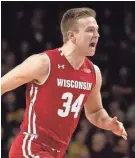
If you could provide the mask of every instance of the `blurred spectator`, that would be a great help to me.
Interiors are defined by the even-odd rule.
[[[8,93],[4,95],[3,100],[3,104],[7,105],[5,106],[7,109],[7,111],[14,111],[16,107],[15,108],[16,102],[16,96],[14,92],[8,92]]]
[[[135,99],[134,101],[130,106],[128,109],[127,114],[127,120],[131,122],[133,121],[131,120],[135,120]]]
[[[81,131],[77,133],[74,141],[70,143],[72,144],[69,145],[69,151],[68,149],[69,157],[72,158],[89,158],[89,152],[87,146],[86,147],[85,142],[86,136],[84,132]]]
[[[80,123],[80,132],[81,130],[84,134],[85,132],[85,135],[87,135],[89,131],[92,127],[94,125],[90,124],[90,122],[85,118],[81,120]]]
[[[110,109],[110,113],[112,117],[117,116],[118,117],[118,121],[119,119],[122,123],[125,119],[124,113],[120,108],[120,104],[117,102],[111,102],[109,106]]]
[[[129,144],[129,154],[131,158],[134,158],[135,156],[135,119],[131,126],[128,130]]]
[[[103,133],[98,133],[100,132],[96,133],[95,133],[92,138],[92,148],[90,149],[92,158],[99,158],[101,157],[106,158],[110,157],[111,158],[112,154],[112,151],[111,146],[107,145],[107,138],[105,134]]]
[[[8,140],[7,145],[7,150],[9,150],[15,138],[15,136],[11,136]]]
[[[28,57],[30,50],[30,46],[28,42],[26,41],[22,41],[20,45],[20,53],[21,59],[23,62],[26,58],[27,57]]]
[[[121,138],[118,142],[117,146],[114,148],[114,157],[117,158],[128,158],[128,141],[126,141],[122,139]]]

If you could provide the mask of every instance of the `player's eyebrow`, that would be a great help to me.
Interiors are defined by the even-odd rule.
[[[85,29],[95,28],[93,29],[99,30],[99,26],[98,25],[96,26],[89,26]]]

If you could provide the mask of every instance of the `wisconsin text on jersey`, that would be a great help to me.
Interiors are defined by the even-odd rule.
[[[87,90],[91,90],[92,86],[92,83],[84,82],[73,80],[59,79],[57,77],[57,86],[60,87],[74,88],[79,89]]]

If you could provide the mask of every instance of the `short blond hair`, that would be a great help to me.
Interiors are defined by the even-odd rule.
[[[84,7],[82,8],[73,8],[66,11],[63,16],[61,22],[60,26],[62,35],[63,35],[63,40],[64,44],[68,39],[67,36],[67,32],[70,31],[68,30],[72,28],[76,21],[77,20],[81,18],[87,17],[91,17],[96,18],[96,13],[93,9]]]

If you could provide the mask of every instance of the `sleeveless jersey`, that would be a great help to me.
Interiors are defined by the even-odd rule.
[[[39,136],[41,141],[45,144],[45,135],[57,141],[66,146],[68,146],[71,137],[78,123],[79,118],[84,104],[87,98],[95,84],[96,80],[94,68],[92,62],[86,57],[83,64],[79,70],[75,70],[71,65],[66,58],[59,49],[53,49],[55,50],[50,50],[44,53],[48,56],[49,64],[49,74],[47,80],[41,85],[33,83],[28,83],[26,91],[26,108],[23,122],[21,126],[21,132],[25,132]]]

